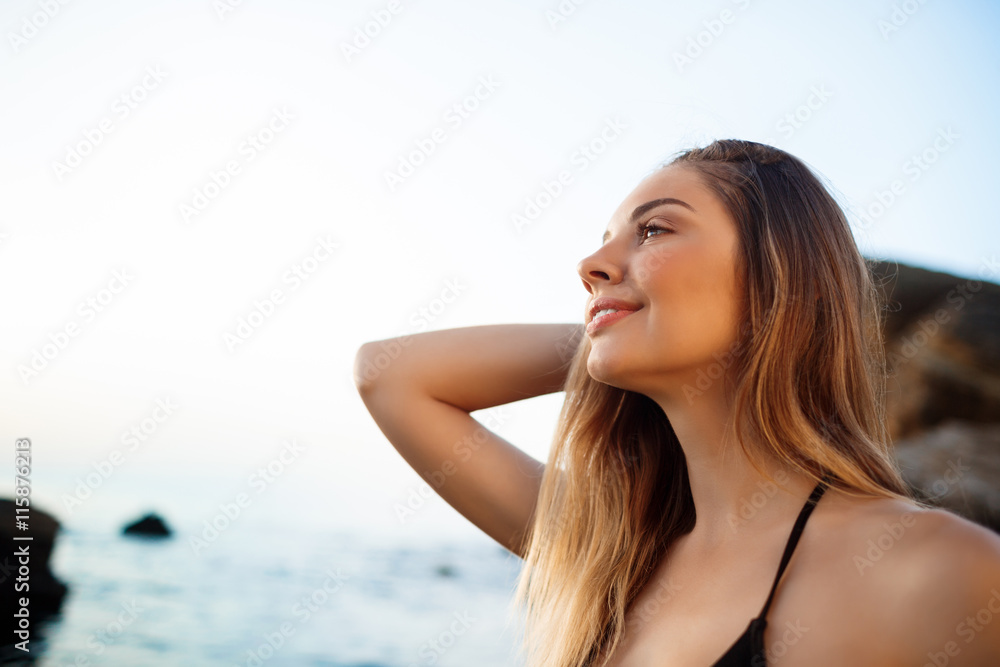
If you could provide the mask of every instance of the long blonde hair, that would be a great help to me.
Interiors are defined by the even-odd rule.
[[[737,226],[739,245],[737,275],[744,285],[744,334],[733,357],[729,388],[735,405],[731,434],[754,466],[769,479],[761,463],[768,455],[817,482],[829,473],[831,486],[856,495],[912,499],[891,453],[885,418],[885,362],[882,338],[882,302],[868,265],[857,248],[844,212],[805,163],[779,149],[749,141],[721,140],[680,154],[667,164],[694,169],[725,206]],[[587,371],[590,341],[585,336],[570,364],[563,403],[542,483],[533,521],[523,543],[524,560],[512,602],[526,611],[521,655],[528,654],[528,667],[579,667],[590,663],[606,648],[609,655],[622,640],[627,610],[673,541],[693,528],[695,516],[684,454],[663,410],[647,396],[595,381]]]

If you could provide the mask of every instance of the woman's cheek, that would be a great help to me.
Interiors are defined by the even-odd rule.
[[[659,279],[661,274],[665,273],[676,253],[668,245],[661,245],[648,248],[648,251],[640,258],[636,261],[635,276],[638,281],[643,283],[648,282],[655,282]]]

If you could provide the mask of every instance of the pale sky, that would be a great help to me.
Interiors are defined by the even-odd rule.
[[[354,391],[352,358],[361,343],[420,330],[493,323],[581,321],[586,294],[574,267],[595,248],[616,206],[651,169],[679,150],[723,137],[768,141],[800,157],[817,170],[851,212],[863,253],[975,277],[1000,250],[1000,228],[991,202],[996,180],[1000,6],[992,2],[724,0],[709,3],[508,1],[486,5],[450,0],[331,3],[265,0],[46,3],[12,0],[2,3],[0,202],[0,303],[6,371],[0,375],[0,443],[32,437],[38,479],[64,465],[88,466],[125,447],[124,432],[148,429],[118,471],[226,469],[239,479],[293,437],[307,446],[297,477],[382,498],[397,498],[420,481],[381,435]],[[495,430],[544,461],[561,400],[560,394],[511,405]],[[545,204],[528,224],[515,224],[531,200]],[[0,493],[11,489],[10,472],[0,479]]]

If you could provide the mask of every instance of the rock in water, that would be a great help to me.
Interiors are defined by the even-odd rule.
[[[457,571],[453,566],[446,564],[441,564],[435,567],[435,572],[438,576],[445,577],[453,577],[457,576]]]
[[[169,537],[173,534],[161,517],[152,513],[146,515],[140,519],[125,526],[122,531],[124,535],[156,537]]]
[[[17,516],[15,500],[0,499],[0,544],[4,545],[0,553],[0,613],[3,619],[3,635],[0,646],[11,647],[20,640],[13,632],[18,629],[18,619],[13,616],[21,609],[20,598],[28,598],[29,647],[34,650],[37,646],[36,640],[40,638],[39,623],[59,611],[67,592],[67,586],[55,578],[48,565],[59,528],[59,523],[53,516],[31,505],[25,519],[28,529],[23,531],[16,529],[16,516],[24,518],[24,513]],[[16,552],[27,547],[26,564]],[[15,536],[33,538],[30,540],[13,540]],[[2,649],[4,655],[11,652]]]

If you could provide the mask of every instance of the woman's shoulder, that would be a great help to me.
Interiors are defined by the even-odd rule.
[[[926,568],[961,562],[973,568],[1000,564],[1000,534],[947,510],[923,507],[912,501],[892,498],[855,498],[840,492],[834,492],[835,499],[826,519],[836,527],[835,532],[857,544],[860,539],[868,549],[855,560],[860,575],[884,557],[890,557],[898,567],[908,562]]]
[[[987,659],[1000,661],[1000,535],[947,510],[924,508],[911,501],[896,499],[858,499],[837,492],[823,523],[829,528],[821,536],[844,567],[844,576],[856,577],[852,590],[864,598],[852,602],[864,604],[863,618],[876,619],[881,638],[894,641],[906,655],[899,655],[902,663],[923,664],[942,655],[949,665],[986,664]]]

